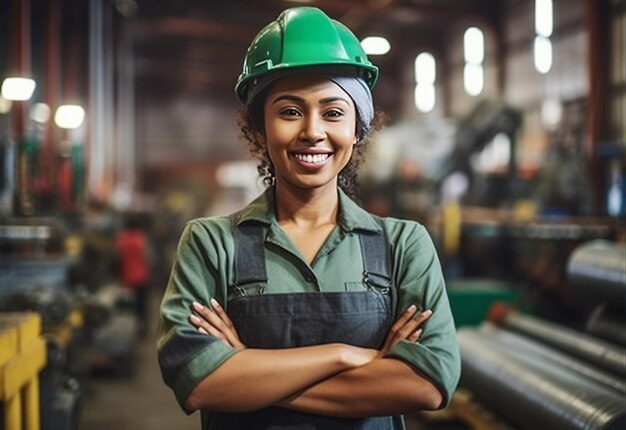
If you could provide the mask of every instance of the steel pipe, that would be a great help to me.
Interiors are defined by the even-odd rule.
[[[504,419],[521,430],[549,429],[554,430],[616,430],[626,428],[626,408],[624,404],[623,395],[595,382],[585,378],[548,360],[542,360],[527,354],[520,354],[509,347],[496,341],[487,334],[471,329],[460,329],[458,333],[463,367],[461,385],[473,392],[477,399]]]
[[[614,374],[602,370],[585,362],[525,336],[505,330],[500,329],[490,323],[486,323],[481,326],[480,331],[494,341],[508,348],[517,355],[532,355],[532,358],[538,360],[547,360],[555,366],[560,366],[567,370],[612,389],[617,393],[621,393],[622,396],[626,395],[626,381],[622,378],[616,378]]]
[[[572,298],[577,303],[589,307],[593,307],[602,303],[621,309],[626,308],[626,244],[622,244],[603,240],[594,240],[578,246],[571,255],[566,269],[568,282]]]
[[[599,305],[590,315],[587,320],[585,326],[585,331],[590,334],[620,345],[626,346],[626,321],[624,316],[619,317],[608,312],[605,305]]]
[[[626,377],[626,348],[601,340],[589,335],[546,320],[522,314],[516,311],[502,307],[491,313],[492,322],[501,327],[524,334],[597,366],[622,377]]]

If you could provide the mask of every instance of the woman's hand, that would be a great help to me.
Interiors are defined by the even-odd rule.
[[[210,304],[210,308],[203,305],[197,302],[192,303],[193,309],[199,316],[192,314],[189,321],[197,328],[199,332],[217,337],[229,346],[240,350],[247,348],[241,341],[234,325],[224,310],[215,299],[211,299]]]
[[[422,312],[416,312],[416,306],[411,304],[403,313],[394,324],[391,328],[380,351],[381,356],[385,354],[401,340],[406,340],[414,342],[417,342],[422,333],[422,325],[428,318],[432,314],[432,310],[426,310]]]

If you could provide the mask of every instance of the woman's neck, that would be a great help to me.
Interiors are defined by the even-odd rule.
[[[330,185],[316,189],[308,190],[296,189],[276,183],[275,194],[276,214],[278,222],[281,226],[290,225],[307,229],[312,229],[327,225],[337,225],[339,203],[338,202],[338,191],[336,185]]]

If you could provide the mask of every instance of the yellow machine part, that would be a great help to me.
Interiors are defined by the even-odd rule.
[[[46,364],[46,347],[45,342],[41,336],[41,318],[39,314],[27,312],[28,313],[0,313],[0,397],[4,406],[4,429],[9,430],[40,430],[40,415],[38,374]]]

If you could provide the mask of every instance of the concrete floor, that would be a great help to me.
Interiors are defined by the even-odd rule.
[[[156,322],[160,297],[155,295],[149,299],[151,319],[147,336],[139,344],[137,350],[137,360],[134,375],[130,378],[107,376],[102,376],[91,378],[87,389],[78,430],[157,430],[161,429],[192,430],[200,430],[200,419],[198,414],[187,416],[181,411],[172,393],[163,383],[158,366],[154,340],[155,338]]]

